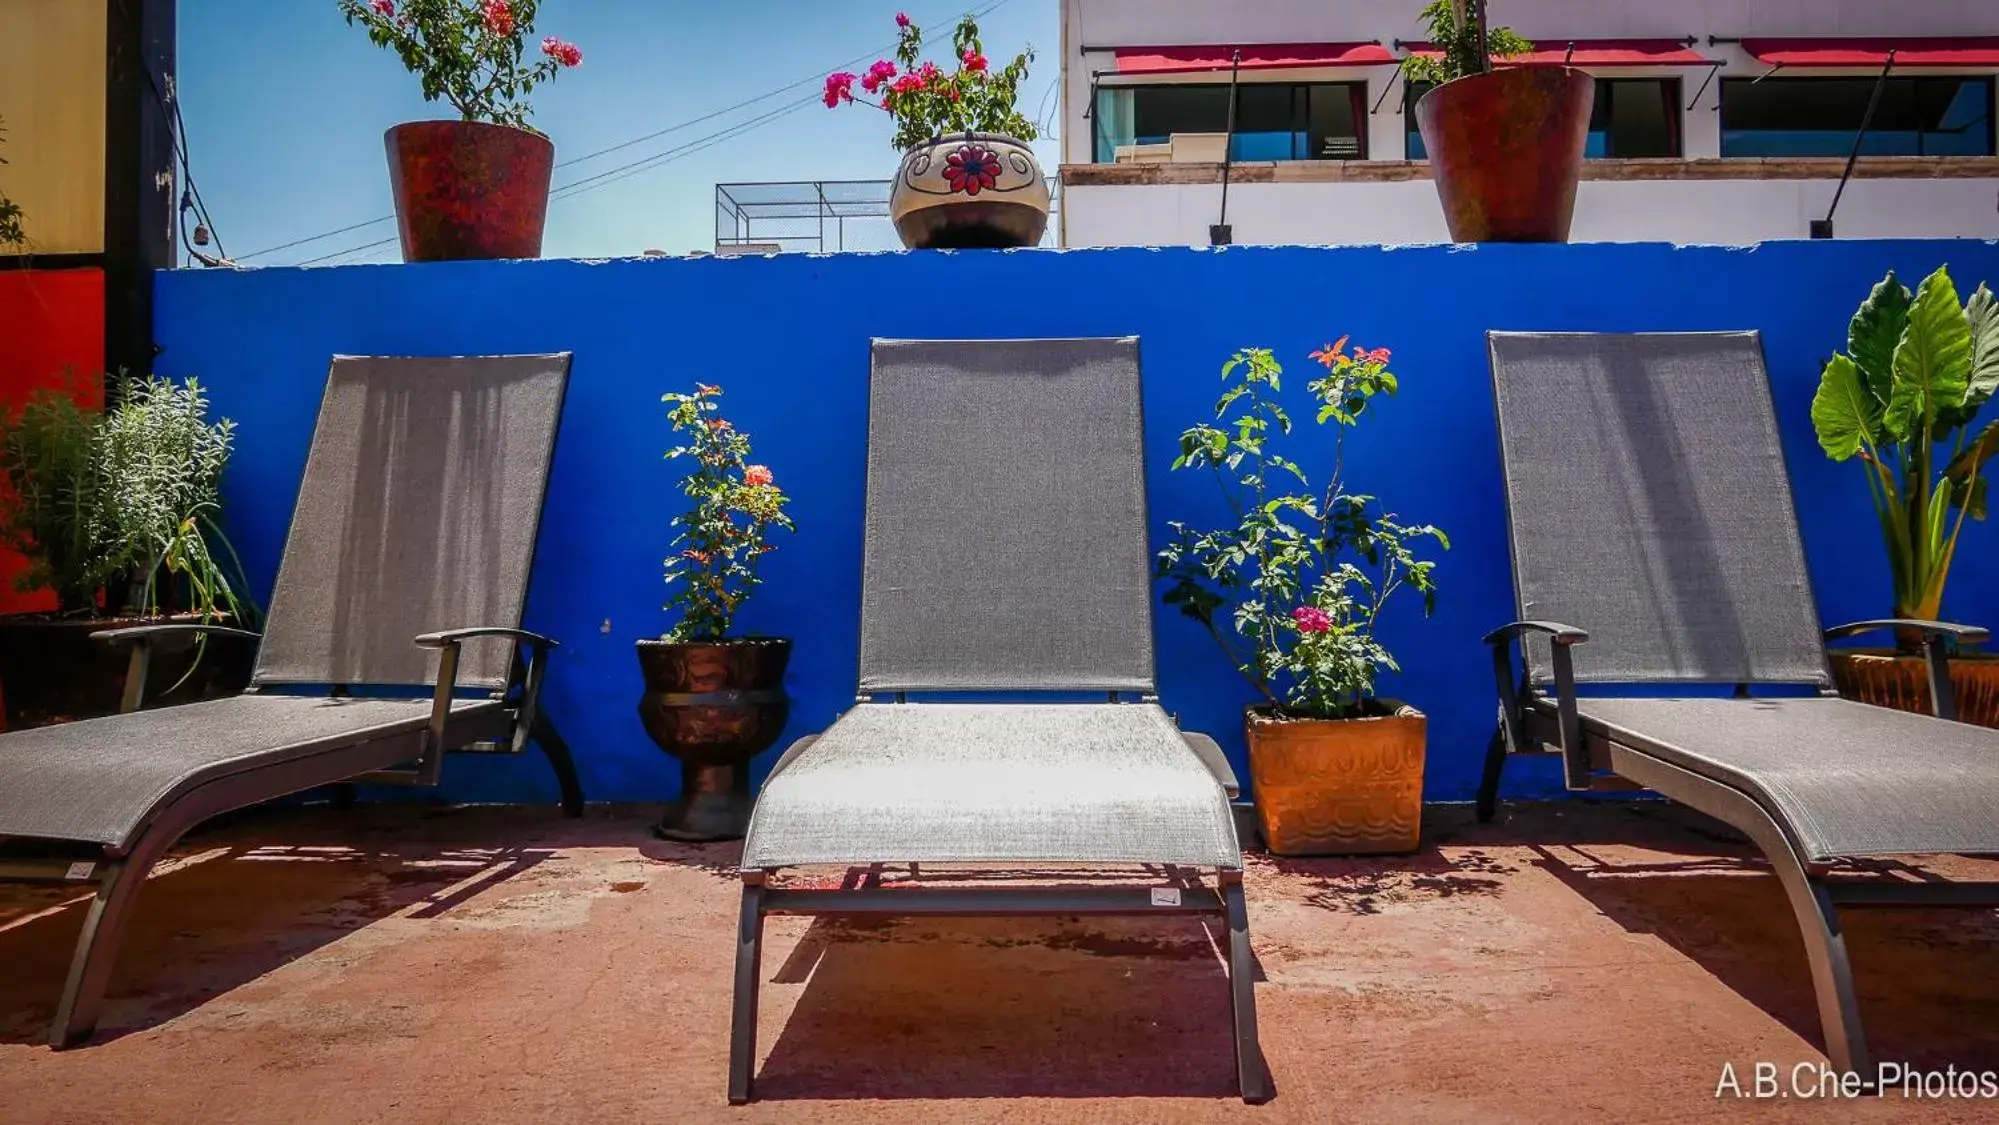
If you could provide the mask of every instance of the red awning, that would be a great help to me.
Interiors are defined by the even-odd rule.
[[[1743,39],[1741,46],[1761,63],[1789,68],[1884,67],[1890,51],[1894,51],[1896,68],[1999,68],[1999,36],[1951,38],[1861,39]]]
[[[1698,67],[1719,65],[1720,61],[1701,55],[1684,40],[1589,40],[1559,41],[1544,39],[1537,42],[1537,50],[1526,54],[1501,58],[1500,65],[1564,65],[1587,68],[1678,66]],[[1438,58],[1443,54],[1428,43],[1410,44],[1411,54],[1421,57]]]
[[[1390,50],[1376,42],[1242,45],[1240,67],[1245,70],[1328,68],[1393,65],[1399,61]],[[1156,74],[1230,71],[1234,64],[1235,45],[1205,46],[1117,48],[1115,55],[1119,74]]]

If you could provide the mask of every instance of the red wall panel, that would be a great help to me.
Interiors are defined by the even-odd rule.
[[[104,277],[98,269],[22,270],[0,259],[0,408],[13,412],[37,389],[70,387],[93,406],[101,404],[104,351]],[[23,565],[17,554],[0,547],[0,614],[52,609],[54,597],[44,594],[19,594],[14,588],[14,579]]]

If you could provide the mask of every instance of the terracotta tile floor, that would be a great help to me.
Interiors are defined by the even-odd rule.
[[[1816,1062],[1818,1034],[1801,945],[1777,884],[1725,832],[1689,813],[1650,803],[1522,807],[1488,828],[1457,807],[1432,809],[1423,853],[1383,861],[1253,859],[1248,880],[1264,1050],[1279,1093],[1267,1107],[1245,1107],[1233,1098],[1225,981],[1209,932],[1195,920],[771,921],[767,934],[758,1104],[732,1111],[723,1096],[736,892],[733,846],[672,847],[648,839],[643,816],[599,812],[577,823],[543,810],[384,808],[264,812],[192,838],[142,898],[98,1039],[60,1055],[39,1045],[82,913],[75,891],[0,885],[0,1122],[999,1121],[1550,1121],[1999,1119],[1999,1102],[1716,1100],[1723,1062]],[[1855,913],[1848,930],[1870,1034],[1881,1057],[1999,1070],[1999,918],[1992,913]],[[1999,879],[1999,864],[1951,859],[1937,869]]]

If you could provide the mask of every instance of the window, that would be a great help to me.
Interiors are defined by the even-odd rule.
[[[1614,158],[1674,158],[1683,155],[1681,131],[1681,83],[1677,78],[1597,78],[1595,85],[1595,98],[1585,156],[1591,159]],[[1414,112],[1415,102],[1432,87],[1427,83],[1410,83],[1405,108],[1408,159],[1423,159],[1426,155]]]
[[[1338,160],[1364,158],[1365,83],[1301,85],[1245,81],[1237,89],[1236,120],[1230,158],[1241,161]],[[1092,123],[1097,163],[1114,162],[1119,146],[1169,144],[1175,134],[1229,133],[1229,84],[1169,84],[1100,87]]]
[[[1847,157],[1878,83],[1882,86],[1881,100],[1860,151],[1870,155],[1983,156],[1994,155],[1993,109],[1994,81],[1991,77],[1926,76],[1890,77],[1883,83],[1876,77],[1775,77],[1722,80],[1722,156],[1727,157]]]

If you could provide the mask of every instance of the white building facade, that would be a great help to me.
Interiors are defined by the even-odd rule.
[[[1807,237],[1812,222],[1828,216],[1866,107],[1880,94],[1854,173],[1837,202],[1835,237],[1999,237],[1999,169],[1994,126],[1999,70],[1999,0],[1495,0],[1492,17],[1536,43],[1527,65],[1570,63],[1597,77],[1597,104],[1573,234],[1575,240],[1738,244]],[[1420,0],[1063,0],[1063,245],[1209,245],[1212,226],[1225,222],[1237,244],[1390,244],[1449,240],[1408,104],[1417,94],[1400,76],[1398,59],[1426,47]]]

